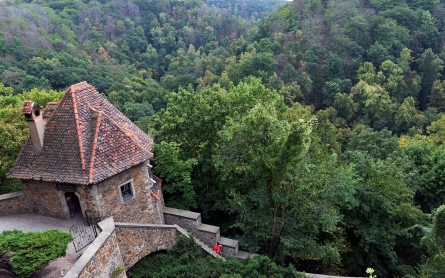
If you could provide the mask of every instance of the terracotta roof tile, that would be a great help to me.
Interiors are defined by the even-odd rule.
[[[43,117],[43,118],[47,120],[48,119],[49,119],[56,108],[58,104],[58,102],[49,102],[44,110]]]
[[[31,101],[25,101],[22,109],[22,114],[31,114],[32,112],[33,106],[33,102]]]
[[[152,157],[153,140],[136,126],[93,88],[85,82],[81,82],[68,88],[59,103],[51,106],[46,107],[53,109],[46,124],[43,150],[40,155],[34,154],[32,142],[28,140],[7,177],[13,178],[30,179],[64,183],[85,184],[96,183],[119,173],[131,167],[146,161]]]

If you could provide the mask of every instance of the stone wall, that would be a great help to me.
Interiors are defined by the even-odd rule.
[[[176,240],[180,233],[177,226],[171,225],[157,225],[122,223],[115,223],[116,227],[116,233],[123,260],[127,270],[133,266],[138,261],[148,255],[156,251],[170,249],[175,244]]]
[[[191,233],[196,234],[198,228],[202,223],[201,218],[201,214],[199,213],[188,211],[176,209],[175,208],[165,207],[164,210],[164,214],[165,224],[175,225],[175,224],[185,229]]]
[[[195,236],[209,246],[213,246],[218,240],[220,237],[220,228],[216,226],[204,224],[201,224],[198,228],[196,232]]]
[[[26,199],[31,212],[54,217],[61,218],[66,218],[70,216],[66,214],[67,208],[66,201],[64,201],[64,192],[57,190],[55,183],[31,180],[22,180],[23,193]]]
[[[0,195],[0,216],[5,216],[15,214],[25,213],[30,212],[27,201],[24,195],[23,191],[18,191],[20,192],[16,192],[7,194]]]
[[[152,200],[150,190],[153,182],[149,179],[147,167],[148,161],[147,161],[112,177],[102,182],[97,185],[97,194],[100,213],[103,215],[113,215],[115,222],[138,223],[163,224],[162,205],[156,206],[156,202],[162,203],[161,202]],[[133,191],[134,198],[123,202],[120,195],[120,187],[119,186],[131,180],[133,181],[134,193]]]
[[[120,266],[124,267],[124,263],[122,257],[119,247],[116,234],[113,218],[111,217],[99,223],[99,225],[101,232],[94,242],[86,249],[82,255],[70,269],[64,277],[69,278],[97,278],[107,278],[111,277],[113,272]],[[123,271],[119,278],[127,278],[125,271]]]
[[[89,214],[99,215],[100,213],[98,201],[97,190],[97,186],[95,185],[77,185],[75,194],[78,196],[81,208],[82,213],[85,217],[85,211]]]

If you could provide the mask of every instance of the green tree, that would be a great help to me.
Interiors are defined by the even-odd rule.
[[[154,136],[155,141],[175,142],[178,146],[179,154],[178,159],[184,161],[191,159],[196,159],[197,163],[194,167],[192,173],[192,182],[193,190],[200,199],[198,203],[201,209],[205,208],[206,213],[211,214],[216,211],[226,209],[225,192],[217,186],[216,182],[219,172],[215,170],[211,159],[216,147],[217,134],[225,124],[227,115],[240,115],[247,112],[259,102],[272,103],[283,109],[284,105],[282,98],[276,93],[265,88],[258,79],[248,78],[236,86],[231,86],[228,92],[217,86],[203,88],[196,93],[190,88],[186,90],[182,89],[176,93],[172,93],[167,96],[167,108],[156,115],[153,120]],[[165,179],[164,175],[160,177]]]
[[[420,277],[436,277],[441,278],[445,277],[445,242],[444,238],[445,230],[445,205],[440,205],[433,213],[433,218],[432,225],[428,232],[428,235],[422,239],[422,243],[427,246],[430,257],[426,259],[425,263],[421,265],[420,272]]]
[[[164,183],[168,184],[168,186],[164,187],[163,192],[168,201],[168,205],[176,208],[185,209],[197,208],[197,197],[191,183],[191,176],[193,168],[197,163],[197,159],[190,158],[185,161],[179,159],[179,145],[173,142],[169,143],[163,141],[156,144],[154,150],[157,156],[153,159],[155,166],[159,165],[160,166],[155,168],[157,174],[164,178]]]
[[[414,192],[408,186],[412,176],[412,166],[399,148],[382,159],[372,157],[367,151],[345,151],[345,160],[354,165],[355,172],[359,178],[359,182],[355,187],[354,197],[358,206],[350,206],[343,209],[345,229],[347,240],[350,244],[350,251],[345,254],[342,261],[352,275],[364,275],[363,271],[368,267],[374,268],[378,277],[385,277],[404,276],[415,273],[414,269],[409,265],[405,263],[406,253],[418,246],[420,239],[414,226],[422,222],[424,217],[420,210],[414,206],[413,201]],[[417,237],[417,243],[404,248],[396,244],[399,242],[408,242],[408,239]]]
[[[430,106],[431,107],[435,107],[441,112],[445,112],[445,81],[436,80],[433,84],[431,94],[430,101],[431,99]]]
[[[429,11],[423,11],[422,13],[421,20],[421,24],[419,30],[419,40],[425,49],[431,48],[433,49],[437,49],[437,42],[439,33],[435,23],[435,18],[431,15]]]
[[[407,97],[403,102],[398,108],[395,114],[395,124],[399,132],[404,133],[410,131],[421,134],[423,130],[424,119],[424,115],[416,109],[414,99],[411,97]]]
[[[366,83],[370,85],[374,85],[376,81],[376,69],[374,65],[370,62],[366,62],[361,66],[360,66],[357,72],[357,79],[365,81]]]
[[[335,95],[338,93],[345,92],[349,92],[352,86],[351,81],[350,79],[340,79],[336,78],[332,80],[325,82],[325,86],[322,88],[322,92],[324,96],[325,99],[324,99],[323,103],[327,105],[332,106],[335,100]]]
[[[445,150],[443,146],[436,146],[430,143],[421,141],[419,142],[414,141],[404,148],[405,152],[414,162],[419,173],[420,177],[418,181],[412,181],[416,192],[415,201],[420,206],[423,211],[429,213],[445,202],[444,197],[443,198],[445,190],[442,185],[444,181],[444,170],[445,161],[444,156]]]
[[[380,69],[385,77],[385,81],[380,83],[389,94],[397,103],[401,103],[404,98],[406,97],[405,92],[407,86],[403,79],[404,79],[403,70],[397,65],[390,60],[386,60],[381,64]]]
[[[380,43],[387,50],[389,54],[393,56],[398,55],[403,48],[409,45],[410,37],[408,29],[403,26],[399,25],[396,20],[380,17],[382,16],[378,16],[372,19],[375,26],[372,32],[374,39]]]
[[[298,74],[294,67],[290,64],[288,64],[283,70],[283,71],[280,76],[282,80],[286,83],[290,83],[296,81],[297,81],[298,76],[297,76]]]
[[[371,45],[369,49],[367,51],[367,60],[368,60],[375,66],[381,65],[385,60],[394,60],[393,56],[389,54],[388,50],[378,41],[376,41],[375,44]]]
[[[338,78],[338,79],[342,77],[343,75],[343,62],[341,58],[334,52],[329,52],[327,53],[323,67],[324,73],[324,78],[327,82],[328,81]]]
[[[421,84],[420,97],[419,95],[420,105],[420,110],[425,110],[427,106],[429,97],[431,93],[433,85],[436,80],[440,76],[440,72],[444,69],[444,62],[440,59],[433,53],[432,49],[428,49],[423,52],[421,56],[417,61],[419,68],[419,72],[422,79]]]
[[[352,88],[351,93],[353,99],[360,104],[360,109],[363,114],[362,121],[378,129],[388,126],[388,124],[392,122],[393,113],[395,108],[388,93],[385,89],[378,85],[373,86],[368,84],[363,81],[361,81]]]
[[[335,209],[341,202],[353,202],[352,195],[354,181],[349,168],[336,167],[336,156],[328,155],[322,165],[312,165],[308,154],[310,135],[313,123],[310,117],[308,122],[295,105],[286,114],[286,118],[282,119],[281,113],[272,106],[258,104],[254,108],[240,116],[229,117],[220,133],[216,152],[213,157],[216,168],[221,172],[220,183],[228,194],[229,210],[236,215],[237,219],[233,226],[244,232],[240,238],[251,251],[260,247],[260,251],[283,262],[290,261],[301,267],[308,269],[319,263],[324,270],[331,270],[339,260],[342,249],[334,243],[342,242],[341,234],[337,228],[340,218]],[[320,136],[326,135],[320,129]]]
[[[385,129],[376,132],[369,128],[368,128],[363,131],[357,134],[350,139],[346,148],[346,151],[360,151],[365,152],[369,155],[375,159],[385,160],[389,154],[394,152],[399,149],[397,139],[397,137],[392,134],[392,132],[387,129]]]
[[[444,126],[445,122],[445,116],[443,113],[440,118],[436,121],[432,122],[431,125],[426,128],[427,132],[430,136],[429,137],[432,142],[438,145],[441,145],[445,143],[445,130]]]
[[[127,274],[131,278],[153,277],[155,278],[182,277],[186,273],[188,277],[221,278],[238,278],[242,277],[253,278],[262,277],[260,278],[271,277],[275,278],[300,277],[304,277],[304,274],[297,272],[293,266],[283,267],[277,265],[271,260],[264,256],[258,256],[251,257],[245,260],[241,260],[231,257],[227,258],[226,261],[209,256],[205,258],[202,255],[202,248],[194,242],[193,238],[187,238],[181,235],[175,245],[165,254],[158,254],[153,257],[141,259]]]

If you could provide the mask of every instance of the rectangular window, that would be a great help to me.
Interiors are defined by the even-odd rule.
[[[133,199],[135,194],[134,191],[133,183],[134,182],[130,181],[119,186],[119,190],[121,198],[122,203],[124,203],[129,200]]]

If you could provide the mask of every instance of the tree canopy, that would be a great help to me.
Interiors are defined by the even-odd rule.
[[[238,239],[241,248],[267,256],[279,267],[293,267],[300,271],[337,275],[364,276],[366,268],[374,268],[378,277],[438,277],[443,259],[437,229],[444,200],[444,188],[445,52],[442,43],[445,37],[445,2],[437,0],[408,1],[304,0],[285,1],[207,0],[167,1],[141,0],[82,1],[13,0],[0,3],[0,194],[20,190],[19,182],[5,177],[29,134],[19,111],[24,99],[31,99],[43,107],[50,101],[57,101],[66,87],[84,80],[90,83],[140,128],[155,138],[154,172],[163,180],[163,190],[167,205],[201,212],[206,222],[220,226],[223,234]]]

